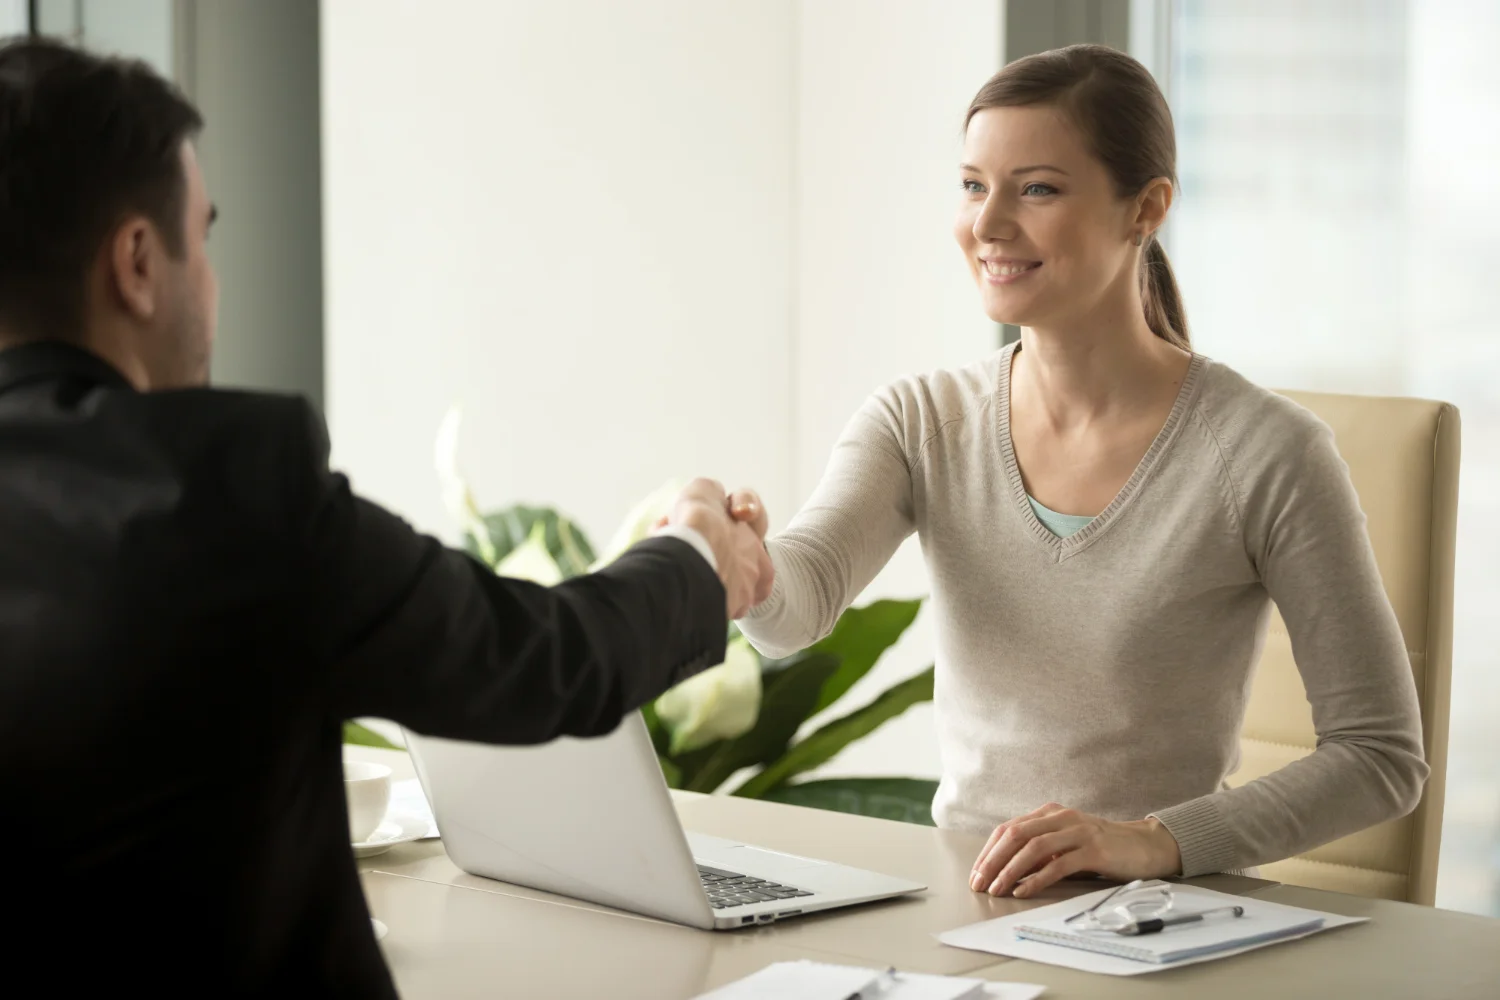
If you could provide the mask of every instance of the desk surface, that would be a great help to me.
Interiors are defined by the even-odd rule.
[[[1049,998],[1212,997],[1216,1000],[1360,997],[1500,998],[1500,920],[1226,876],[1193,882],[1287,903],[1372,918],[1368,923],[1224,960],[1130,979],[1098,976],[939,945],[933,934],[1089,890],[1076,882],[1034,901],[995,899],[968,891],[967,875],[984,839],[948,831],[729,797],[679,794],[675,804],[686,828],[919,880],[931,888],[918,896],[728,933],[702,932],[538,891],[464,874],[451,863],[436,840],[408,844],[360,862],[371,911],[390,928],[382,946],[404,997],[522,996],[678,1000],[740,977],[772,962],[800,958],[1047,984]],[[358,749],[350,755],[381,760],[410,775],[402,755]]]

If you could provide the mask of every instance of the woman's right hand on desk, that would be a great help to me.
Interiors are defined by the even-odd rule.
[[[1050,803],[1026,815],[998,825],[975,863],[969,887],[996,896],[1011,893],[1024,899],[1069,876],[1087,872],[1125,881],[1174,875],[1182,871],[1179,844],[1163,824],[1154,818],[1137,821],[1112,821]]]

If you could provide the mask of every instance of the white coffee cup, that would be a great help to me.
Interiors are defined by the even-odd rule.
[[[350,838],[352,844],[364,843],[380,825],[386,814],[390,798],[392,769],[383,765],[360,761],[345,761],[343,765]]]

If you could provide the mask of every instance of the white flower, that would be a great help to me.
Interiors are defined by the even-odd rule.
[[[669,513],[677,497],[686,486],[686,481],[674,480],[665,484],[642,500],[631,510],[610,541],[603,554],[597,558],[590,571],[597,571],[615,560],[633,545],[651,535],[657,521]]]
[[[434,463],[443,493],[444,502],[449,514],[460,527],[474,538],[484,562],[488,565],[494,565],[497,554],[472,493],[458,470],[458,443],[462,415],[460,405],[454,404],[447,413],[440,427],[435,444]]]
[[[655,703],[656,712],[670,735],[669,753],[675,755],[697,749],[715,741],[735,738],[749,731],[758,717],[762,695],[760,660],[745,638],[737,637],[728,646],[724,662],[689,679],[666,692]]]
[[[495,572],[498,576],[527,580],[549,587],[563,582],[563,575],[547,548],[545,523],[539,519],[534,524],[530,533],[524,542],[517,546],[495,566]]]

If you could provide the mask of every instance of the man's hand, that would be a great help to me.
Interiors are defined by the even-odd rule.
[[[1051,803],[1026,815],[999,825],[978,857],[969,883],[972,890],[999,896],[1008,893],[1025,898],[1070,875],[1089,872],[1120,880],[1163,877],[1181,872],[1180,852],[1174,836],[1155,818],[1138,821],[1110,821]]]
[[[753,524],[738,520],[730,515],[730,501],[721,485],[713,480],[697,479],[688,485],[678,497],[666,518],[666,523],[681,525],[694,529],[707,541],[714,552],[719,576],[726,590],[726,612],[731,619],[741,618],[769,596],[774,579],[774,569],[762,540],[764,526],[758,534]]]

